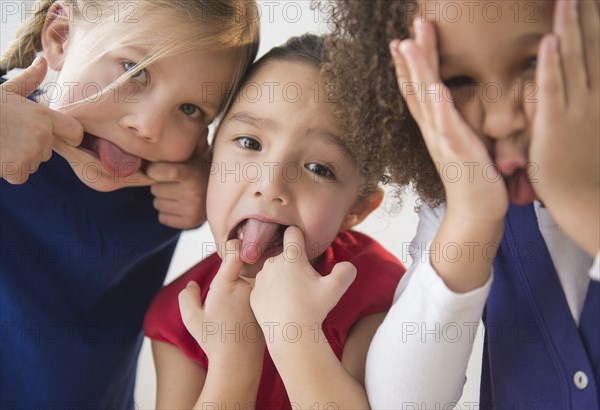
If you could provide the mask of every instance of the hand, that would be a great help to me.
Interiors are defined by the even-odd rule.
[[[243,263],[239,255],[241,244],[240,240],[231,240],[226,243],[226,250],[221,267],[212,282],[204,304],[202,305],[200,288],[196,282],[190,282],[185,289],[180,292],[179,297],[180,311],[184,325],[206,353],[212,363],[216,361],[238,364],[243,360],[249,360],[262,365],[264,349],[262,334],[251,309],[249,300],[251,289],[251,285],[239,276]]]
[[[538,103],[527,112],[532,128],[529,158],[539,169],[535,176],[537,183],[533,184],[536,194],[549,210],[559,225],[577,242],[593,256],[598,250],[598,215],[600,211],[600,127],[598,119],[600,108],[600,18],[597,1],[558,0],[555,7],[554,33],[544,37],[540,45],[536,81],[539,87]]]
[[[179,229],[188,229],[195,228],[206,221],[206,196],[208,176],[206,164],[210,164],[210,155],[207,140],[208,128],[200,139],[197,149],[191,158],[186,163],[169,163],[163,162],[151,163],[145,173],[156,182],[151,187],[151,191],[154,196],[154,206],[159,212],[159,220],[162,224]]]
[[[287,324],[292,324],[300,326],[302,330],[307,329],[317,323],[321,325],[327,315],[337,304],[356,277],[356,269],[350,262],[343,262],[336,264],[331,273],[326,276],[322,276],[314,270],[306,256],[304,239],[301,231],[298,227],[291,226],[286,229],[284,236],[284,249],[283,253],[266,261],[262,269],[258,274],[250,298],[252,309],[258,321],[263,328],[263,333],[268,336],[268,343],[276,342],[282,334],[282,328]],[[274,334],[267,329],[274,324],[276,325]]]
[[[434,24],[415,19],[414,26],[416,38],[402,41],[394,40],[390,45],[398,81],[398,85],[412,115],[418,124],[431,157],[440,170],[448,169],[447,165],[461,169],[462,175],[456,180],[453,176],[451,180],[440,173],[445,190],[447,203],[447,215],[457,215],[459,219],[470,221],[501,222],[508,209],[508,194],[503,178],[495,178],[493,182],[484,177],[483,167],[493,162],[484,145],[476,133],[461,116],[450,97],[451,93],[441,80],[439,72],[439,59]],[[434,90],[436,95],[425,93]]]
[[[47,69],[47,63],[44,57],[38,57],[33,64],[17,76],[1,85],[0,136],[0,177],[5,179],[12,184],[21,184],[26,182],[30,174],[35,173],[41,163],[50,159],[55,138],[62,140],[72,146],[79,146],[83,137],[83,126],[70,116],[50,109],[41,104],[30,101],[26,97],[37,89],[45,77]]]

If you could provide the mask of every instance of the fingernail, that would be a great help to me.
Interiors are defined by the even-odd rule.
[[[189,281],[186,286],[186,288],[188,288],[193,287],[194,283],[193,281]]]
[[[33,68],[34,67],[37,67],[41,65],[42,61],[42,56],[37,56],[32,63]]]

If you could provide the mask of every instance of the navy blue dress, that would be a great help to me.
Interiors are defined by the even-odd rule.
[[[144,314],[152,299],[162,285],[179,235],[179,231],[160,225],[149,188],[127,188],[108,193],[97,192],[80,182],[66,161],[56,153],[24,185],[13,185],[0,179],[0,409],[106,409],[134,408],[133,396],[137,359],[143,338],[141,331]]]

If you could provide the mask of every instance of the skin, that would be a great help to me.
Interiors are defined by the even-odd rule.
[[[141,44],[137,47],[110,47],[114,39],[108,38],[95,44],[96,48],[110,50],[95,61],[86,36],[91,26],[84,24],[73,24],[72,10],[60,0],[51,7],[42,32],[42,42],[45,58],[39,67],[29,68],[29,76],[3,86],[3,99],[7,93],[11,99],[9,115],[17,120],[8,124],[2,123],[2,145],[11,148],[2,152],[2,163],[24,164],[19,171],[5,177],[12,183],[23,183],[42,161],[49,159],[53,149],[66,159],[82,182],[94,190],[109,191],[134,186],[151,186],[160,222],[178,228],[194,228],[206,220],[205,207],[206,179],[202,176],[203,163],[209,160],[207,137],[208,126],[213,120],[222,102],[222,93],[207,94],[204,90],[207,82],[230,87],[237,54],[232,50],[195,50],[176,54],[157,60],[121,83],[117,89],[111,88],[114,81],[129,70],[151,50],[151,44]],[[83,130],[115,144],[123,151],[144,159],[144,167],[134,174],[126,177],[115,176],[104,167],[97,154],[80,147]],[[44,77],[47,60],[47,67],[59,72],[54,87],[61,91],[57,98],[52,97],[48,108],[25,102],[24,98]],[[143,18],[144,24],[161,27],[169,23],[172,28],[182,24],[174,15],[153,12]],[[25,123],[35,131],[26,144],[17,139],[26,131],[19,128]],[[93,96],[101,88],[109,89],[102,98]],[[143,25],[130,25],[129,30],[143,29]]]
[[[85,131],[107,140],[129,153],[151,162],[179,162],[187,160],[195,150],[208,125],[216,114],[221,101],[219,93],[203,98],[203,82],[226,83],[232,77],[233,55],[226,53],[195,51],[174,55],[157,61],[121,85],[116,95],[108,95],[96,102],[75,104],[91,93],[85,89],[91,84],[96,84],[101,88],[107,87],[142,58],[150,49],[142,43],[138,48],[120,47],[110,50],[91,65],[81,66],[82,57],[89,53],[85,37],[90,26],[69,24],[68,19],[49,18],[42,35],[42,42],[50,67],[59,73],[57,81],[62,90],[69,90],[69,83],[73,83],[71,92],[62,92],[57,101],[50,104],[50,108],[65,112],[82,124]],[[124,178],[115,177],[104,168],[98,158],[86,151],[58,145],[54,148],[71,163],[76,174],[89,186],[97,190],[112,190],[127,186],[149,185],[152,181],[140,173]],[[90,178],[75,164],[95,164],[101,175]],[[155,24],[164,19],[173,19],[173,27],[179,22],[166,14],[147,16],[146,24]],[[68,10],[64,7],[60,13],[67,14]],[[203,81],[189,81],[200,77]],[[202,143],[205,147],[208,143],[203,139]]]
[[[246,86],[221,125],[214,147],[214,165],[223,170],[235,169],[234,165],[275,163],[282,164],[295,163],[302,174],[300,179],[285,179],[276,167],[273,173],[264,171],[258,179],[219,172],[211,173],[207,206],[210,226],[219,245],[223,263],[212,284],[204,304],[202,304],[198,285],[192,281],[178,296],[184,324],[206,353],[211,364],[208,371],[187,359],[179,350],[161,342],[153,341],[158,383],[157,408],[200,408],[207,403],[224,403],[228,409],[255,403],[260,378],[265,344],[269,349],[292,401],[303,404],[307,397],[326,402],[347,403],[353,408],[366,408],[368,404],[363,384],[367,347],[384,315],[372,315],[355,324],[350,332],[341,364],[327,343],[314,344],[314,335],[293,346],[280,340],[265,340],[261,325],[273,319],[282,323],[295,320],[310,324],[321,323],[352,282],[356,273],[354,267],[347,263],[338,264],[330,275],[322,278],[311,266],[342,228],[348,228],[362,221],[382,200],[380,193],[366,199],[358,195],[361,181],[356,165],[335,139],[337,131],[332,108],[308,91],[319,81],[318,68],[302,63],[278,61],[264,65],[250,82],[252,86],[264,86],[261,99],[249,101],[250,87]],[[254,265],[245,264],[239,256],[240,242],[236,239],[227,241],[228,235],[239,219],[248,215],[257,215],[279,220],[291,226],[285,232],[284,245],[300,252],[297,266],[302,275],[285,275],[289,279],[278,283],[268,280],[278,260],[287,261],[282,254],[268,261],[260,260]],[[227,338],[224,342],[220,335],[208,336],[201,331],[204,322],[221,323],[230,328],[252,325],[260,332],[256,340]],[[306,294],[314,295],[322,302],[305,317],[299,318],[293,306],[306,306]],[[303,97],[295,102],[286,101],[281,92],[283,84],[299,84]],[[343,381],[325,397],[314,394],[326,378]],[[303,368],[296,367],[288,361],[289,356],[303,362]],[[267,83],[280,85],[273,94],[268,92]],[[305,247],[305,237],[318,246]],[[278,312],[277,318],[271,317],[272,310]]]
[[[334,116],[332,105],[315,100],[315,94],[310,91],[319,80],[315,68],[297,63],[276,62],[267,64],[250,82],[261,85],[260,93],[263,97],[255,102],[253,88],[249,87],[227,115],[215,141],[213,163],[220,172],[209,178],[207,209],[210,227],[217,243],[221,245],[227,241],[229,234],[241,220],[253,215],[258,215],[285,225],[297,225],[304,233],[306,242],[309,246],[308,260],[314,261],[334,239],[340,229],[348,227],[360,209],[358,192],[361,178],[353,160],[336,138],[337,128],[330,119]],[[257,264],[244,266],[242,273],[247,276],[254,276],[267,258],[263,257]],[[283,88],[288,84],[299,84],[303,96],[296,102],[296,88]],[[235,178],[225,171],[240,168]],[[270,92],[269,84],[273,82],[281,85]]]
[[[598,79],[588,73],[598,72],[598,8],[595,1],[560,1],[556,2],[534,1],[536,12],[534,22],[521,18],[516,23],[509,3],[498,2],[505,18],[492,24],[476,12],[473,22],[466,13],[460,22],[414,19],[414,39],[392,42],[390,46],[397,72],[399,87],[419,125],[432,159],[441,164],[494,164],[503,177],[509,175],[506,163],[533,164],[528,170],[535,196],[542,201],[562,228],[592,256],[598,251],[599,176],[589,170],[598,169],[598,124],[586,120],[598,114]],[[481,245],[499,242],[503,232],[503,220],[508,208],[509,194],[502,178],[486,178],[479,167],[472,178],[460,178],[458,182],[442,177],[447,197],[447,212],[432,245],[442,247],[450,243],[459,244],[476,242]],[[431,263],[449,288],[458,292],[465,292],[481,286],[488,280],[491,272],[490,256],[476,251],[474,257],[465,257],[453,263],[442,260]],[[437,83],[442,95],[453,95],[455,99],[441,98],[438,102],[405,92],[410,81],[432,87]],[[482,86],[492,84],[503,92],[496,102],[482,97]],[[455,86],[457,78],[475,91],[472,98],[465,97],[466,86]],[[578,97],[565,102],[566,94]],[[555,41],[560,42],[560,48],[550,46]],[[463,175],[469,175],[468,169],[463,169]]]

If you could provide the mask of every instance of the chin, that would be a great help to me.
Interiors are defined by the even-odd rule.
[[[125,188],[147,186],[151,185],[153,181],[140,171],[126,177],[120,177],[112,175],[102,164],[103,163],[85,150],[74,147],[62,147],[56,150],[61,156],[67,160],[73,171],[83,184],[94,190],[101,192],[110,192]]]

